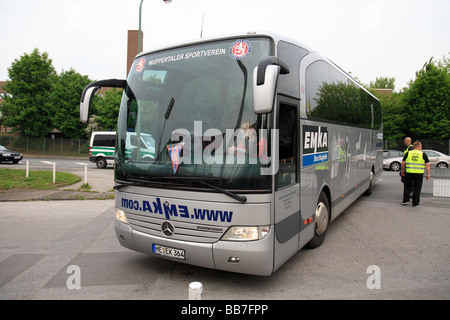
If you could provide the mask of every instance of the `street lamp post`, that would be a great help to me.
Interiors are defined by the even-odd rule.
[[[142,52],[142,41],[141,24],[141,20],[142,4],[144,0],[141,0],[139,8],[139,31],[138,38],[138,53]],[[173,1],[171,0],[163,0],[164,3],[169,4]]]

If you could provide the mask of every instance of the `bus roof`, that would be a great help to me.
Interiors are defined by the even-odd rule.
[[[276,45],[280,41],[285,41],[296,45],[305,49],[309,52],[316,52],[304,44],[294,39],[277,33],[271,32],[248,32],[246,33],[239,33],[223,35],[218,35],[209,37],[193,39],[162,46],[143,52],[137,54],[135,58],[148,54],[157,52],[165,50],[168,50],[184,46],[199,44],[205,43],[217,40],[233,39],[237,38],[262,37],[271,38]]]
[[[141,56],[161,51],[173,49],[185,46],[200,44],[209,42],[229,39],[244,38],[255,37],[253,38],[264,37],[269,38],[273,40],[275,44],[275,51],[277,46],[280,41],[285,41],[300,47],[308,51],[308,53],[314,53],[318,54],[326,61],[332,64],[342,72],[348,77],[356,84],[363,89],[372,96],[377,99],[373,94],[372,94],[351,75],[340,67],[330,59],[320,54],[320,53],[294,38],[280,34],[275,32],[266,31],[264,32],[256,32],[238,33],[223,35],[219,35],[202,38],[193,39],[180,42],[159,47],[140,53],[136,55],[135,59]]]

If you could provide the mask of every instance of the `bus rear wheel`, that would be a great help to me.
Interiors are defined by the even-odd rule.
[[[321,245],[325,239],[326,233],[328,229],[328,225],[330,217],[330,208],[328,199],[325,193],[321,191],[317,204],[315,212],[315,219],[314,236],[307,245],[310,248],[315,248]]]

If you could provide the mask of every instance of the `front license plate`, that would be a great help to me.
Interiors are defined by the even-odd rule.
[[[160,255],[184,260],[186,258],[185,255],[185,250],[178,249],[152,244],[152,249],[154,253]]]

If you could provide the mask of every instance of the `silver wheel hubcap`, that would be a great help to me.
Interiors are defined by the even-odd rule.
[[[323,202],[319,202],[316,208],[315,219],[316,217],[316,233],[319,237],[327,228],[328,222],[328,212],[327,208]]]

